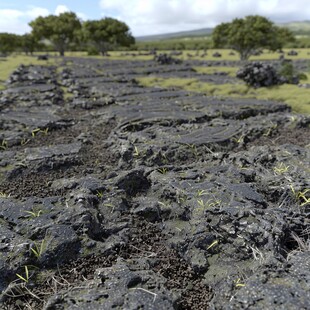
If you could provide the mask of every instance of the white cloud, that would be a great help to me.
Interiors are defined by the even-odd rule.
[[[38,7],[29,7],[29,9],[25,11],[6,9],[0,10],[0,32],[7,32],[19,34],[23,34],[32,30],[28,24],[32,20],[39,16],[45,16],[49,14],[49,12],[47,9]]]
[[[256,14],[265,16],[276,22],[280,22],[302,20],[310,20],[310,9],[309,0],[202,0],[96,0],[100,6],[102,17],[108,16],[116,18],[127,23],[135,36],[150,34],[154,34],[172,32],[209,27],[213,27],[219,23],[229,21],[236,17],[243,17],[247,15]],[[31,30],[27,23],[39,16],[45,16],[49,14],[60,14],[71,10],[72,9],[61,3],[55,6],[55,10],[50,10],[40,7],[28,7],[25,11],[20,10],[4,9],[0,9],[0,32],[10,32],[22,34]],[[98,18],[91,16],[87,16],[82,12],[78,12],[77,16],[83,20]]]
[[[55,13],[53,14],[58,15],[66,12],[70,12],[71,11],[67,6],[63,5],[58,5],[55,10]],[[87,15],[81,12],[76,12],[76,14],[79,18],[83,20],[87,20],[88,19]]]
[[[84,21],[88,19],[88,16],[85,14],[81,12],[76,12],[76,14],[78,17],[80,19]]]
[[[49,15],[49,10],[48,10],[44,8],[36,7],[32,7],[24,13],[26,14],[25,15],[31,18],[32,19],[34,19],[38,17],[39,16],[44,16],[42,17]]]
[[[66,12],[70,12],[70,10],[67,6],[63,5],[58,5],[55,10],[55,15],[58,15]]]
[[[2,21],[2,18],[9,19],[11,18],[14,19],[21,17],[23,14],[23,12],[17,10],[9,9],[0,9],[0,16],[2,17],[1,19]]]
[[[24,28],[24,26],[19,20],[20,17],[23,16],[23,12],[17,10],[13,10],[3,9],[4,10],[0,10],[0,27],[1,31],[0,32],[11,32],[20,33],[20,30]]]
[[[152,34],[170,32],[208,27],[212,27],[222,22],[229,21],[234,18],[257,14],[271,18],[274,22],[283,21],[289,21],[310,19],[310,11],[309,0],[297,0],[293,1],[289,0],[129,0],[101,0],[99,1],[103,16],[109,16],[117,18],[127,23],[130,27],[134,35]]]
[[[31,27],[27,24],[31,21],[40,16],[46,16],[50,14],[58,15],[65,12],[69,12],[71,10],[67,6],[63,5],[58,5],[53,14],[48,9],[39,7],[30,6],[26,11],[7,9],[0,9],[0,32],[7,32],[19,34],[23,34],[31,31]],[[77,13],[77,16],[81,19],[85,20],[89,17],[82,13]]]

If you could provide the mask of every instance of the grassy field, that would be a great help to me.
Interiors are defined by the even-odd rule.
[[[202,57],[203,53],[203,50],[198,51],[198,55],[196,55],[196,51],[192,50],[183,51],[182,55],[175,57],[182,60],[195,59],[210,61],[211,60],[232,60],[234,61],[239,60],[238,54],[234,52],[234,55],[231,55],[232,50],[228,49],[208,49],[206,55]],[[109,52],[110,57],[104,56],[88,56],[86,52],[67,52],[65,56],[78,57],[87,57],[96,58],[103,59],[101,58],[108,59],[131,60],[135,59],[140,60],[149,60],[153,59],[153,55],[141,55],[147,52],[130,51],[132,52],[111,51],[113,52]],[[310,49],[293,49],[298,52],[298,56],[288,56],[287,53],[292,49],[283,49],[286,59],[306,59],[310,60]],[[264,53],[258,56],[251,56],[249,60],[275,60],[279,59],[280,54],[276,52],[263,51]],[[214,52],[219,52],[222,56],[221,58],[213,57]],[[158,53],[169,53],[169,51],[158,51]]]
[[[237,67],[224,67],[218,66],[214,67],[210,66],[211,67],[194,67],[195,71],[199,73],[206,74],[213,74],[221,72],[225,72],[230,76],[235,77],[237,72],[239,68]]]
[[[143,77],[138,80],[142,85],[149,86],[157,86],[165,88],[176,87],[191,91],[201,92],[207,95],[217,96],[221,97],[250,98],[279,101],[284,102],[291,106],[294,111],[300,113],[310,114],[310,89],[301,88],[296,85],[288,85],[288,84],[266,88],[255,89],[247,86],[241,82],[237,84],[226,84],[218,85],[202,82],[195,79],[171,78],[166,79],[154,77]],[[62,58],[52,58],[48,61],[39,61],[36,56],[14,55],[6,58],[0,58],[0,90],[5,88],[5,82],[13,70],[17,68],[20,64],[29,65],[56,65]],[[94,56],[87,56],[87,52],[68,52],[65,56],[78,57],[87,57],[100,59],[123,60],[148,60],[153,59],[153,56],[143,55],[139,55],[139,52],[130,52],[130,55],[125,55],[125,52],[111,52],[110,57]],[[195,57],[195,52],[191,51],[183,52],[183,56],[178,57],[184,60],[189,58],[193,59],[214,60],[238,60],[238,55],[229,55],[230,50],[219,50],[223,57],[219,58],[212,57],[214,51],[208,50],[208,55],[202,58],[199,55]],[[223,67],[219,66],[211,67],[197,67],[193,68],[199,73],[212,74],[216,72],[226,72],[231,76],[235,76],[238,67]],[[257,60],[278,59],[279,53],[265,53],[261,55],[253,57],[252,60]],[[309,59],[310,64],[310,49],[297,49],[300,55],[291,57],[291,59]],[[306,82],[310,83],[310,65],[307,74],[308,78]],[[287,53],[288,49],[283,51]],[[193,57],[189,56],[190,53]]]

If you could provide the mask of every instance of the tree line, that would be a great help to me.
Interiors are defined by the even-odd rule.
[[[20,50],[26,53],[33,53],[34,51],[43,50],[49,46],[63,56],[66,50],[76,50],[83,51],[87,50],[91,54],[97,54],[106,55],[108,51],[123,48],[129,48],[133,50],[144,48],[156,49],[189,49],[226,48],[230,48],[236,51],[239,55],[241,60],[246,60],[260,49],[267,49],[273,51],[280,50],[288,43],[294,44],[296,41],[292,32],[285,28],[278,27],[265,17],[257,15],[246,16],[245,18],[237,18],[229,23],[223,23],[215,27],[210,40],[205,39],[191,40],[191,44],[178,41],[171,40],[170,44],[164,41],[160,42],[146,42],[135,44],[135,39],[132,35],[128,26],[123,22],[113,18],[109,17],[98,20],[89,20],[82,23],[74,12],[67,12],[59,15],[51,15],[44,17],[39,17],[29,23],[32,29],[31,33],[23,35],[19,35],[7,33],[0,33],[0,53],[7,55],[14,51]]]
[[[64,56],[65,51],[70,50],[89,50],[95,53],[105,55],[108,50],[116,48],[118,46],[129,46],[134,44],[135,40],[131,33],[129,28],[125,23],[113,18],[108,17],[98,20],[90,20],[82,23],[74,12],[66,12],[59,15],[51,15],[44,17],[39,17],[29,23],[32,29],[31,33],[23,35],[19,35],[8,33],[0,33],[0,53],[6,55],[19,50],[29,54],[35,51],[45,50],[49,46],[54,50],[58,52],[60,56]]]

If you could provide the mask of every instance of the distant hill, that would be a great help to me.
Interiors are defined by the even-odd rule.
[[[291,22],[279,24],[277,25],[282,26],[288,28],[293,32],[306,32],[308,31],[310,36],[310,21],[299,21],[297,22]]]
[[[213,28],[201,28],[203,29],[198,29],[194,30],[177,32],[173,33],[169,33],[154,35],[136,37],[136,41],[139,42],[154,41],[158,41],[174,39],[188,38],[193,37],[201,37],[208,36],[212,34]],[[295,22],[281,23],[277,24],[278,26],[283,27],[289,28],[293,33],[298,34],[304,34],[308,32],[310,37],[310,21],[297,21]]]

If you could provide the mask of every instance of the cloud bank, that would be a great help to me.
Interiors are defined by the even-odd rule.
[[[103,16],[112,16],[126,22],[130,27],[134,35],[156,34],[209,27],[213,27],[219,23],[229,21],[237,17],[243,17],[247,15],[263,15],[275,22],[280,22],[300,20],[310,20],[310,7],[309,0],[297,0],[293,1],[289,0],[129,0],[101,0],[100,5]]]
[[[42,7],[30,6],[25,10],[11,9],[0,9],[0,32],[8,32],[22,34],[31,30],[27,23],[39,16],[45,16],[49,14],[58,14],[69,11],[77,11],[77,15],[83,20],[90,19],[97,19],[100,12],[102,17],[113,17],[125,22],[128,24],[134,36],[148,35],[196,29],[208,27],[213,27],[222,22],[231,21],[233,18],[256,14],[265,16],[276,22],[280,22],[310,20],[310,5],[309,0],[199,0],[92,0],[76,3],[72,2],[70,7],[53,1],[52,9],[43,8],[45,2],[47,7],[52,1],[48,0],[42,3]],[[78,12],[84,9],[88,12],[89,16]],[[74,6],[79,7],[79,9],[75,10]]]
[[[25,33],[27,31],[31,31],[27,21],[33,20],[35,18],[39,16],[46,16],[50,13],[47,9],[38,7],[32,7],[26,11],[22,11],[10,9],[0,9],[0,26],[1,32],[7,32],[21,34]]]
[[[0,9],[0,32],[6,32],[19,34],[23,34],[31,31],[31,27],[28,24],[30,21],[40,16],[46,16],[52,14],[58,15],[65,12],[69,12],[71,10],[66,6],[61,4],[56,6],[54,12],[51,12],[46,8],[30,6],[28,10],[25,11],[9,9]],[[88,18],[82,13],[77,13],[78,17],[84,20]]]

